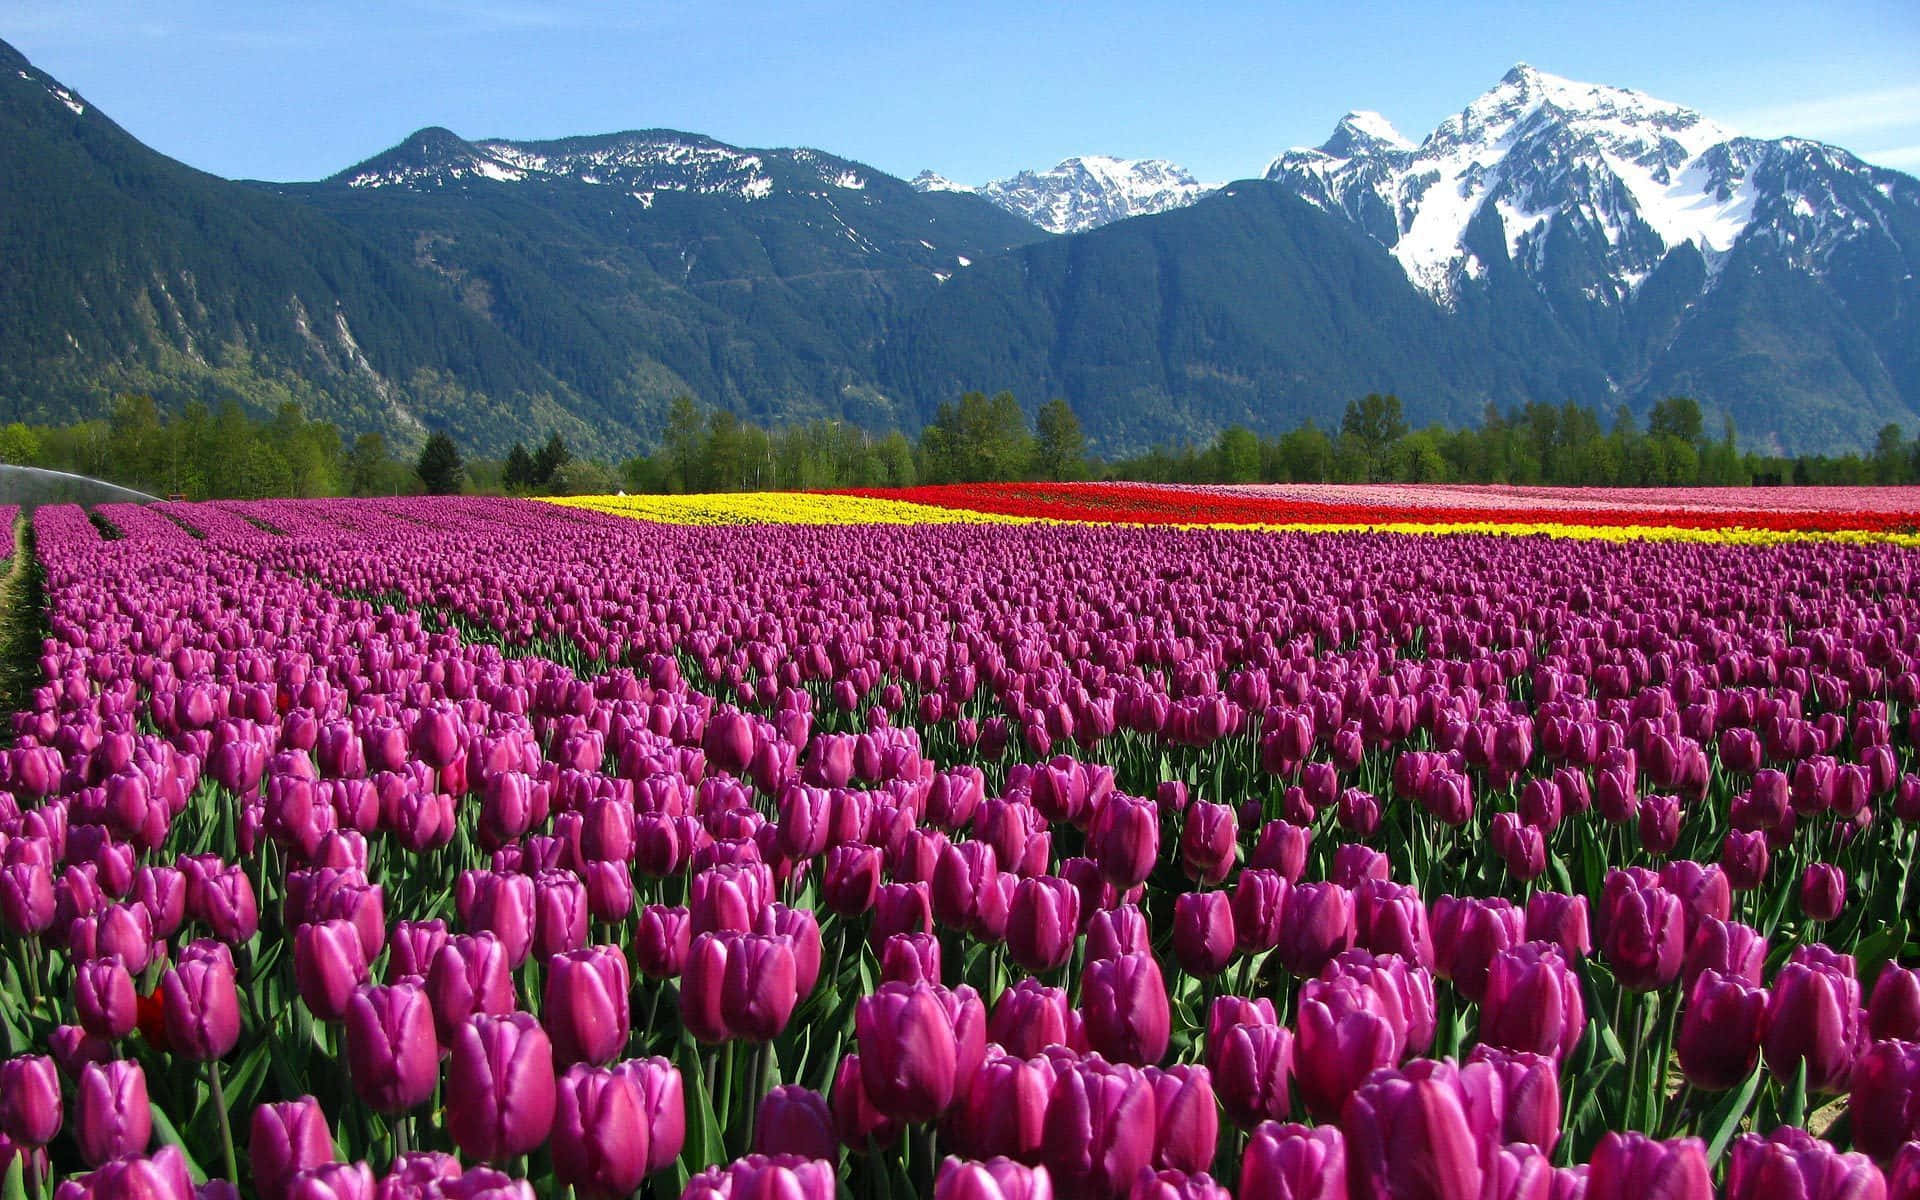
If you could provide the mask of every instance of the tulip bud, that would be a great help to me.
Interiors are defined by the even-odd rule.
[[[1838,917],[1845,903],[1847,883],[1844,871],[1836,865],[1828,863],[1814,863],[1807,867],[1802,879],[1800,890],[1800,900],[1803,911],[1810,920],[1821,922],[1831,921]]]
[[[1642,883],[1624,871],[1614,870],[1607,875],[1602,898],[1604,925],[1601,932],[1602,952],[1621,984],[1631,990],[1648,991],[1664,986],[1678,977],[1685,948],[1685,912],[1678,896],[1656,883]]]
[[[1504,1143],[1525,1143],[1548,1155],[1552,1153],[1561,1136],[1561,1095],[1557,1062],[1552,1057],[1521,1051],[1506,1051],[1483,1043],[1475,1047],[1468,1059],[1469,1066],[1487,1066],[1500,1081],[1503,1108],[1499,1140]]]
[[[365,985],[356,990],[346,1012],[346,1056],[356,1093],[373,1111],[392,1114],[407,1111],[430,1099],[439,1074],[439,1048],[431,1005],[422,987],[404,983],[384,986]]]
[[[1461,994],[1477,1002],[1484,996],[1488,969],[1496,954],[1524,940],[1526,914],[1503,899],[1459,898],[1443,895],[1434,902],[1432,915],[1435,968],[1439,975],[1450,980]]]
[[[1242,1160],[1238,1194],[1245,1200],[1346,1200],[1348,1193],[1346,1144],[1337,1125],[1311,1127],[1270,1122],[1257,1128],[1248,1142]]]
[[[1055,876],[1040,875],[1023,879],[1016,885],[1009,908],[1007,928],[1007,948],[1014,962],[1030,972],[1041,973],[1056,969],[1065,963],[1071,954],[1078,928],[1081,901],[1078,892],[1065,880]]]
[[[1114,793],[1100,807],[1089,830],[1087,851],[1105,878],[1117,888],[1130,888],[1146,881],[1158,856],[1159,832],[1158,814],[1152,802]]]
[[[866,1151],[870,1142],[877,1147],[891,1146],[901,1133],[901,1121],[894,1115],[882,1111],[866,1093],[860,1056],[854,1053],[843,1056],[830,1092],[830,1101],[836,1132],[843,1144],[857,1151]]]
[[[1156,1064],[1166,1053],[1171,1031],[1171,1016],[1167,994],[1159,966],[1150,953],[1139,952],[1088,962],[1081,980],[1081,1003],[1085,1032],[1090,1047],[1113,1062],[1140,1065]]]
[[[880,1109],[910,1123],[926,1122],[944,1113],[960,1094],[961,1047],[952,1013],[942,1004],[939,990],[929,985],[884,984],[875,992],[859,999],[856,1006],[856,1029],[865,1095]]]
[[[1183,893],[1175,899],[1173,941],[1175,957],[1187,973],[1209,979],[1224,969],[1233,956],[1235,939],[1230,895],[1224,891]]]
[[[1157,1105],[1152,1086],[1141,1071],[1084,1061],[1063,1067],[1056,1080],[1047,1108],[1040,1157],[1062,1191],[1069,1195],[1113,1195],[1122,1191],[1150,1162],[1156,1143]]]
[[[800,1085],[784,1085],[771,1090],[760,1100],[755,1121],[753,1153],[767,1155],[793,1155],[805,1159],[836,1159],[838,1142],[825,1098],[815,1091]]]
[[[294,974],[299,993],[316,1018],[325,1021],[342,1020],[355,988],[367,979],[368,969],[359,934],[349,921],[334,919],[302,925],[296,929],[294,943]]]
[[[1218,1105],[1207,1067],[1181,1063],[1163,1070],[1149,1066],[1144,1073],[1154,1093],[1156,1113],[1156,1137],[1153,1163],[1157,1167],[1178,1172],[1198,1173],[1213,1162],[1218,1143]]]
[[[1877,1197],[1885,1194],[1885,1183],[1879,1170],[1865,1154],[1837,1152],[1834,1147],[1796,1127],[1784,1126],[1765,1138],[1749,1133],[1735,1138],[1729,1147],[1728,1165],[1723,1194],[1726,1200],[1772,1200],[1787,1188],[1787,1194],[1824,1198],[1843,1196]]]
[[[305,1096],[297,1100],[257,1105],[252,1116],[248,1149],[255,1189],[261,1200],[284,1200],[292,1176],[304,1169],[334,1161],[335,1150],[324,1112],[315,1097]]]
[[[650,1146],[642,1096],[631,1077],[576,1062],[559,1081],[551,1143],[556,1177],[583,1196],[599,1198],[626,1197],[637,1189],[647,1174]]]
[[[43,1147],[52,1141],[62,1125],[61,1088],[54,1060],[46,1056],[20,1055],[0,1063],[0,1134],[15,1143],[29,1147]]]
[[[1197,883],[1208,886],[1221,883],[1231,871],[1237,854],[1238,821],[1231,807],[1225,805],[1197,801],[1186,810],[1180,841],[1181,866],[1184,872]]]
[[[182,955],[178,964],[163,975],[162,986],[167,1043],[171,1049],[191,1061],[208,1061],[224,1057],[236,1045],[240,1032],[240,1016],[235,971],[230,952],[223,943],[204,939],[193,943]]]
[[[1873,1040],[1897,1039],[1912,1042],[1920,1042],[1920,968],[1903,968],[1890,962],[1882,970],[1868,1001],[1868,1036]]]
[[[1490,965],[1481,1009],[1480,1042],[1511,1050],[1547,1055],[1557,1063],[1564,1061],[1584,1034],[1586,1016],[1580,982],[1552,943],[1528,942],[1498,953]]]
[[[94,1168],[113,1159],[144,1152],[152,1135],[152,1117],[144,1072],[137,1062],[121,1060],[102,1064],[87,1064],[81,1072],[75,1111],[75,1136],[83,1161]]]
[[[1303,884],[1293,887],[1286,902],[1276,954],[1281,964],[1296,977],[1305,978],[1316,974],[1335,956],[1353,946],[1356,934],[1354,896],[1348,888],[1329,882]]]
[[[1109,909],[1102,909],[1091,914],[1086,925],[1085,959],[1089,962],[1115,958],[1127,953],[1150,952],[1150,932],[1145,916],[1135,904],[1121,904]]]
[[[1379,879],[1368,879],[1355,888],[1356,944],[1378,954],[1395,954],[1423,967],[1431,968],[1434,954],[1426,906],[1415,889]]]
[[[118,1040],[133,1032],[136,1025],[136,996],[132,977],[118,958],[101,958],[79,964],[75,969],[74,1000],[81,1026],[92,1036],[109,1040]]]
[[[939,984],[941,980],[941,954],[939,941],[931,934],[897,934],[888,938],[880,953],[880,975],[882,982],[924,983]]]
[[[516,1012],[504,1016],[474,1015],[458,1032],[452,1044],[445,1089],[448,1131],[464,1155],[496,1163],[529,1151],[545,1141],[552,1126],[557,1101],[551,1042],[537,1021],[529,1014]]]
[[[1215,1081],[1220,1100],[1231,1121],[1248,1130],[1265,1121],[1282,1119],[1290,1109],[1288,1080],[1293,1068],[1294,1040],[1283,1026],[1268,1024],[1239,1024],[1226,1028],[1217,1040],[1210,1035],[1207,1055],[1215,1070]]]
[[[986,1034],[989,1040],[1002,1046],[1010,1056],[1021,1059],[1035,1057],[1051,1046],[1063,1046],[1077,1050],[1085,1048],[1084,1035],[1079,1014],[1072,1006],[1064,989],[1049,987],[1031,978],[1021,980],[1002,991],[989,1020]]]
[[[1808,1091],[1825,1094],[1846,1093],[1861,1029],[1859,995],[1850,957],[1843,964],[1816,960],[1807,956],[1804,948],[1774,978],[1763,1023],[1762,1047],[1768,1068],[1782,1083],[1793,1080],[1801,1063],[1806,1063]]]
[[[1527,900],[1524,934],[1528,940],[1552,942],[1557,945],[1569,962],[1577,962],[1591,952],[1588,897],[1542,890],[1534,892]]]
[[[1052,1200],[1053,1191],[1045,1166],[1026,1166],[1004,1157],[996,1157],[983,1162],[949,1157],[943,1161],[934,1184],[933,1200]]]
[[[1638,1133],[1607,1132],[1593,1150],[1585,1194],[1588,1200],[1634,1200],[1655,1194],[1671,1200],[1712,1200],[1713,1194],[1703,1143],[1697,1137],[1661,1142]]]
[[[788,1200],[833,1200],[837,1192],[833,1164],[823,1160],[806,1160],[787,1155],[776,1156],[750,1155],[725,1165],[711,1167],[690,1179],[682,1193],[682,1200],[747,1200],[753,1198]]]
[[[1381,994],[1352,978],[1338,977],[1308,981],[1300,992],[1293,1070],[1300,1095],[1317,1120],[1335,1120],[1348,1098],[1373,1071],[1398,1063],[1405,1049],[1404,1015],[1397,1024],[1393,1013],[1386,1008]]]
[[[1920,1140],[1920,1044],[1895,1040],[1872,1043],[1860,1056],[1851,1074],[1848,1108],[1854,1146],[1884,1164],[1892,1161],[1904,1143]]]
[[[1498,1124],[1481,1107],[1453,1064],[1420,1060],[1400,1071],[1377,1073],[1354,1093],[1340,1122],[1348,1139],[1348,1181],[1355,1200],[1479,1200],[1491,1161],[1492,1139]]]

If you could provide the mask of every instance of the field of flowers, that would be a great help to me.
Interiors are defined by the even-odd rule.
[[[1920,1190],[1920,572],[1907,498],[1662,498],[1630,515],[1607,497],[1499,497],[1492,517],[1451,497],[1012,485],[863,496],[281,501],[39,508],[21,545],[45,569],[42,670],[0,765],[0,1199],[582,1197],[1446,1200],[1915,1200]],[[1465,529],[1446,536],[1285,529],[1326,524]]]

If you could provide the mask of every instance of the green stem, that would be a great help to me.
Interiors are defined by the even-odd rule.
[[[221,1134],[224,1165],[226,1174],[225,1178],[237,1186],[239,1178],[230,1118],[226,1102],[218,1061],[209,1059],[207,1066],[213,1102],[215,1106]]]

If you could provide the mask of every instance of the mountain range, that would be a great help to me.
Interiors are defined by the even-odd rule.
[[[1171,162],[1086,156],[971,188],[926,172],[910,182],[816,149],[741,149],[695,134],[656,129],[549,141],[473,140],[433,127],[326,180],[296,184],[220,180],[156,153],[2,42],[0,49],[0,419],[63,420],[99,415],[116,389],[267,407],[289,398],[349,430],[381,429],[405,446],[440,428],[482,453],[554,430],[587,451],[624,456],[657,438],[670,399],[681,394],[768,424],[818,418],[915,431],[959,391],[1012,389],[1029,408],[1056,394],[1071,401],[1101,453],[1206,436],[1232,422],[1273,433],[1311,418],[1327,424],[1357,394],[1395,390],[1414,421],[1474,421],[1488,404],[1575,401],[1609,411],[1684,391],[1736,424],[1743,444],[1790,450],[1857,448],[1888,422],[1920,426],[1920,182],[1815,141],[1744,139],[1695,112],[1623,89],[1577,84],[1521,65],[1417,143],[1374,112],[1350,112],[1320,147],[1280,153],[1259,177],[1207,185]]]

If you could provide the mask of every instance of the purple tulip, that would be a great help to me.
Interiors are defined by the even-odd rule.
[[[1219,1106],[1207,1067],[1182,1063],[1162,1070],[1151,1066],[1143,1071],[1155,1096],[1156,1136],[1153,1163],[1154,1167],[1197,1174],[1212,1164],[1217,1147]]]
[[[1504,1050],[1484,1044],[1475,1047],[1467,1061],[1469,1068],[1485,1065],[1499,1078],[1503,1112],[1499,1140],[1505,1144],[1525,1143],[1548,1155],[1552,1153],[1561,1135],[1561,1094],[1558,1064],[1552,1057],[1528,1052]]]
[[[1065,1066],[1057,1077],[1047,1106],[1041,1158],[1060,1190],[1070,1195],[1113,1195],[1123,1190],[1151,1161],[1156,1142],[1158,1108],[1152,1085],[1142,1072],[1125,1067],[1108,1067],[1094,1059]]]
[[[1045,1166],[1026,1166],[1005,1157],[996,1157],[983,1161],[968,1161],[948,1156],[942,1163],[935,1180],[933,1194],[934,1200],[1053,1200],[1053,1189]]]
[[[1222,971],[1231,960],[1235,949],[1235,934],[1230,895],[1224,891],[1183,893],[1176,898],[1174,913],[1173,944],[1176,959],[1186,972],[1202,978],[1210,978]]]
[[[1078,927],[1080,908],[1080,894],[1065,880],[1055,876],[1040,875],[1022,879],[1015,887],[1008,915],[1006,942],[1009,954],[1017,964],[1029,971],[1042,973],[1054,970],[1065,964],[1072,951]]]
[[[1838,917],[1845,904],[1847,889],[1846,875],[1839,866],[1828,863],[1814,863],[1807,867],[1802,878],[1799,895],[1802,910],[1811,921],[1822,922],[1831,921]]]
[[[1072,1006],[1064,989],[1049,987],[1034,979],[1024,979],[1003,990],[992,1011],[987,1028],[987,1039],[1004,1047],[1007,1054],[1019,1059],[1035,1057],[1052,1045],[1084,1050],[1085,1041],[1079,1013]]]
[[[229,949],[221,942],[202,939],[184,950],[177,965],[166,972],[162,979],[163,1010],[168,1047],[189,1061],[204,1062],[224,1057],[237,1043],[240,1032],[240,1013],[235,970]]]
[[[1495,955],[1525,940],[1525,913],[1503,899],[1459,898],[1443,894],[1432,905],[1432,919],[1435,972],[1451,981],[1462,995],[1477,1002],[1484,996],[1488,970]]]
[[[298,926],[294,939],[294,974],[299,993],[316,1018],[328,1022],[342,1020],[355,988],[367,980],[369,972],[359,933],[349,921],[334,919]]]
[[[1435,958],[1426,906],[1415,889],[1383,880],[1367,880],[1355,888],[1356,944],[1378,954],[1394,954],[1430,970]]]
[[[961,1105],[955,1108],[949,1118],[949,1127],[964,1151],[977,1157],[1009,1156],[1023,1162],[1036,1160],[1042,1147],[1047,1107],[1058,1073],[1054,1059],[1038,1056],[1026,1059],[1000,1054],[984,1061]]]
[[[1825,960],[1809,955],[1805,947],[1776,975],[1769,993],[1761,1041],[1765,1062],[1777,1081],[1790,1082],[1803,1062],[1806,1066],[1808,1090],[1824,1094],[1845,1094],[1862,1032],[1859,990],[1849,957],[1835,955]]]
[[[857,1001],[855,1017],[863,1084],[866,1094],[877,1107],[910,1123],[928,1122],[946,1111],[961,1094],[968,1051],[962,1043],[963,1034],[940,989],[924,984],[913,985],[889,983]],[[973,1035],[984,1039],[984,1015],[967,1018],[978,1022]]]
[[[1765,937],[1750,926],[1735,922],[1725,922],[1703,919],[1696,928],[1683,961],[1682,978],[1689,989],[1703,971],[1711,969],[1722,975],[1740,979],[1755,986],[1760,985],[1767,948]]]
[[[614,1059],[625,1044],[630,1032],[629,1007],[630,980],[626,959],[617,947],[600,945],[556,955],[549,962],[541,1017],[553,1044],[558,1064],[590,1063],[598,1066]]]
[[[1679,897],[1655,882],[1644,882],[1623,871],[1613,870],[1606,877],[1601,904],[1603,921],[1600,933],[1602,954],[1622,986],[1635,991],[1647,991],[1666,986],[1679,976],[1686,943],[1685,911]]]
[[[583,1196],[599,1198],[625,1197],[637,1189],[646,1176],[649,1159],[649,1132],[640,1091],[631,1077],[578,1062],[567,1070],[558,1083],[551,1144],[556,1177]]]
[[[1380,993],[1353,978],[1312,979],[1301,988],[1294,1054],[1294,1074],[1299,1094],[1317,1121],[1336,1120],[1350,1096],[1374,1071],[1398,1064],[1405,1047],[1404,1015],[1387,1011]]]
[[[258,1105],[252,1115],[248,1150],[255,1189],[262,1200],[284,1200],[291,1177],[301,1170],[334,1161],[335,1149],[324,1112],[315,1097],[305,1096],[298,1100]]]
[[[1305,978],[1318,973],[1334,956],[1353,946],[1356,934],[1354,897],[1350,890],[1335,883],[1321,882],[1294,886],[1286,901],[1276,953],[1279,962],[1296,977]]]
[[[1873,1043],[1860,1055],[1851,1075],[1848,1103],[1854,1146],[1884,1164],[1891,1162],[1904,1143],[1920,1140],[1920,1043],[1892,1040]]]
[[[1701,1090],[1718,1091],[1734,1087],[1751,1073],[1759,1055],[1761,1031],[1767,1005],[1767,991],[1709,968],[1702,970],[1691,987],[1687,1004],[1683,1012],[1676,1045],[1679,1064],[1688,1082]]]
[[[820,1093],[799,1085],[784,1085],[771,1090],[760,1100],[755,1121],[753,1153],[769,1155],[787,1154],[809,1159],[832,1159],[836,1157],[838,1142],[827,1101]]]
[[[1723,1194],[1724,1200],[1772,1200],[1783,1194],[1813,1200],[1884,1200],[1887,1184],[1875,1164],[1865,1154],[1840,1152],[1801,1129],[1785,1125],[1766,1138],[1750,1133],[1735,1138],[1729,1146],[1728,1164]]]
[[[1340,1122],[1348,1140],[1347,1179],[1353,1200],[1480,1200],[1490,1166],[1499,1120],[1468,1087],[1453,1064],[1420,1060],[1399,1071],[1377,1073],[1351,1096]]]
[[[404,983],[391,985],[365,985],[357,989],[347,1008],[345,1026],[347,1059],[356,1093],[374,1112],[402,1113],[427,1102],[439,1077],[439,1049],[432,1007],[422,987]]]
[[[426,972],[426,994],[432,1010],[437,1038],[441,1046],[450,1046],[467,1019],[476,1014],[502,1015],[515,1010],[516,1001],[505,949],[491,933],[451,936],[436,954]]]
[[[1337,1126],[1325,1125],[1315,1127],[1269,1122],[1255,1130],[1243,1154],[1238,1194],[1244,1200],[1348,1200],[1348,1186],[1346,1143]]]
[[[1233,809],[1227,805],[1196,801],[1185,810],[1179,846],[1182,870],[1195,882],[1207,887],[1222,882],[1232,870],[1238,849],[1238,821]]]
[[[1283,1119],[1290,1108],[1288,1081],[1293,1069],[1294,1039],[1286,1028],[1273,1024],[1237,1024],[1226,1028],[1217,1039],[1210,1035],[1207,1048],[1208,1059],[1214,1068],[1216,1089],[1229,1118],[1243,1128],[1251,1129],[1264,1121]]]
[[[529,1014],[517,1012],[502,1016],[474,1015],[458,1032],[452,1043],[445,1088],[447,1129],[464,1155],[495,1163],[528,1152],[546,1140],[555,1115],[556,1091],[551,1041],[536,1019]]]
[[[1284,909],[1290,886],[1280,873],[1271,869],[1249,868],[1241,873],[1232,895],[1232,910],[1236,949],[1249,954],[1271,949],[1278,944],[1281,933]]]
[[[1667,1200],[1712,1200],[1713,1192],[1703,1143],[1695,1137],[1662,1142],[1638,1133],[1608,1132],[1602,1136],[1591,1157],[1585,1195],[1588,1200],[1640,1200],[1655,1195]]]
[[[1151,801],[1114,793],[1098,809],[1088,833],[1088,854],[1098,866],[1102,876],[1116,887],[1126,889],[1144,882],[1152,870],[1159,851],[1159,822],[1157,810]]]
[[[1883,967],[1872,991],[1867,1008],[1867,1029],[1870,1040],[1898,1039],[1911,1042],[1920,1042],[1920,968],[1906,968],[1890,963]]]
[[[834,1200],[837,1191],[833,1164],[823,1160],[807,1160],[792,1156],[768,1156],[755,1154],[721,1166],[711,1167],[690,1179],[682,1193],[682,1200]]]
[[[1150,931],[1144,913],[1134,904],[1119,904],[1114,907],[1093,912],[1086,923],[1085,959],[1089,962],[1115,958],[1128,953],[1151,952]]]
[[[145,1076],[139,1064],[128,1059],[101,1064],[87,1064],[81,1072],[75,1110],[74,1135],[84,1162],[95,1167],[121,1156],[143,1153],[152,1137],[152,1119]]]
[[[137,1020],[137,1003],[132,976],[117,958],[101,958],[76,965],[74,975],[74,1001],[80,1024],[93,1036],[111,1041],[125,1037],[134,1030]]]
[[[43,1147],[52,1141],[62,1125],[61,1086],[54,1060],[46,1056],[22,1055],[0,1062],[0,1134],[15,1143],[29,1147]]]
[[[1558,1064],[1570,1055],[1584,1033],[1586,1017],[1579,978],[1563,959],[1558,948],[1550,943],[1527,942],[1496,954],[1490,965],[1481,1005],[1480,1042],[1507,1049],[1548,1055]]]
[[[1146,1065],[1158,1062],[1165,1054],[1171,1034],[1171,1011],[1160,968],[1150,953],[1138,952],[1088,963],[1081,980],[1081,1005],[1086,1037],[1092,1049],[1114,1062]]]

